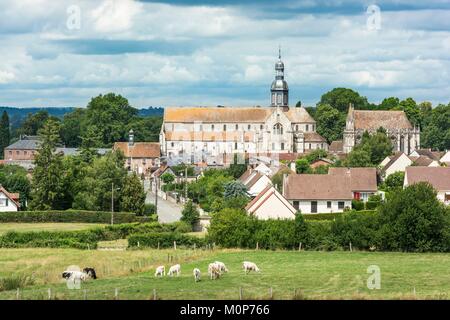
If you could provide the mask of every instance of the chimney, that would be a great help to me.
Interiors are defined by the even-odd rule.
[[[133,146],[134,144],[134,131],[131,129],[129,132],[129,146]]]

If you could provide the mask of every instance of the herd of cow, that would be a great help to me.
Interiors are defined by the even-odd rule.
[[[224,263],[219,261],[212,262],[208,266],[208,275],[212,281],[213,280],[218,279],[222,274],[228,272],[228,270]],[[256,264],[252,262],[244,261],[242,266],[246,274],[252,271],[259,272],[260,270]],[[181,265],[177,264],[170,267],[167,275],[172,277],[176,274],[178,277],[181,273]],[[160,266],[156,268],[154,277],[162,277],[166,275],[165,270],[165,266]],[[193,274],[195,282],[200,281],[201,273],[200,269],[194,267]]]
[[[62,273],[62,277],[68,281],[85,281],[89,279],[98,279],[94,268],[87,267],[80,271],[73,271],[67,270]],[[224,273],[228,272],[228,270],[224,263],[219,261],[212,262],[208,266],[208,274],[211,280],[218,279]],[[260,272],[260,270],[256,264],[252,262],[244,261],[242,267],[247,275],[250,271]],[[181,273],[181,267],[179,263],[170,267],[167,275],[172,277],[173,275],[179,276]],[[162,277],[166,275],[165,270],[165,266],[160,266],[156,268],[155,277]],[[193,275],[196,282],[200,281],[201,273],[200,269],[194,267],[193,271]]]

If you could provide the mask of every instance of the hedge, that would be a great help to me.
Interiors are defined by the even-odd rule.
[[[346,212],[329,213],[309,214],[302,214],[303,218],[308,221],[311,220],[335,220],[335,219],[351,212],[356,212],[354,211],[350,211]],[[362,211],[357,211],[358,214],[370,214],[375,212],[375,210],[360,210]]]
[[[70,223],[74,222],[85,223],[110,223],[111,219],[111,212],[90,211],[68,210],[66,211],[30,211],[8,212],[4,212],[0,213],[0,222],[27,222],[31,223],[36,222],[59,222]],[[137,216],[133,213],[114,212],[114,222],[118,224],[136,222],[149,222],[154,221],[155,218],[143,216]]]
[[[141,247],[156,248],[172,248],[174,245],[175,240],[177,246],[186,247],[191,247],[195,245],[199,248],[200,247],[206,246],[207,242],[205,239],[192,236],[186,235],[176,232],[154,232],[150,233],[145,233],[133,234],[128,237],[128,246],[131,248]]]
[[[11,231],[0,237],[0,247],[12,248],[29,247],[50,247],[88,249],[88,248],[95,249],[99,241],[110,241],[119,239],[123,239],[134,233],[167,232],[174,232],[180,228],[181,223],[165,224],[154,223],[138,223],[124,224],[95,228],[87,230],[71,231],[49,231],[27,232],[17,232]]]

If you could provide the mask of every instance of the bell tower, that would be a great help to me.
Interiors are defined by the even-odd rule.
[[[287,82],[284,79],[284,64],[281,60],[281,48],[279,48],[279,53],[278,60],[275,65],[275,79],[272,83],[271,88],[271,107],[279,107],[288,108],[289,104],[288,95],[289,91]]]

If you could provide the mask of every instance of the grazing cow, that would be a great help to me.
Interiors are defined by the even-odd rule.
[[[169,276],[173,276],[175,272],[178,277],[181,272],[181,266],[178,264],[175,265],[170,267],[168,274]]]
[[[223,262],[217,261],[213,262],[219,267],[220,272],[224,272],[227,273],[228,271],[228,270]]]
[[[156,268],[155,277],[161,276],[161,277],[165,276],[165,266],[160,266]]]
[[[94,268],[87,267],[83,269],[83,272],[87,274],[90,278],[95,279],[93,280],[97,279],[96,272]]]
[[[246,261],[244,261],[243,264],[243,268],[246,274],[247,274],[251,271],[260,272],[260,270],[255,263]]]
[[[219,278],[221,274],[220,270],[220,266],[215,263],[210,263],[208,267],[208,273],[210,276],[211,280],[214,280]]]
[[[62,273],[62,277],[66,279],[66,280],[74,283],[75,284],[77,282],[86,281],[88,277],[88,274],[84,272],[80,271],[65,271]]]
[[[193,273],[195,281],[196,282],[200,281],[201,272],[200,271],[198,268],[195,268],[193,271]]]

